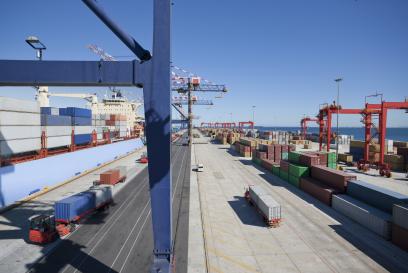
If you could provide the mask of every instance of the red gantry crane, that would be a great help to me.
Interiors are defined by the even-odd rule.
[[[242,130],[243,129],[245,125],[249,125],[252,130],[254,129],[254,122],[252,121],[242,121],[237,124],[239,124],[238,126],[239,130]]]
[[[306,139],[307,131],[307,123],[310,122],[317,122],[315,123],[319,124],[319,118],[312,118],[307,116],[307,117],[302,118],[300,124],[301,124],[302,138],[305,139]]]

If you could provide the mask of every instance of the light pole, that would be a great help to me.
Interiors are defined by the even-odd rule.
[[[335,81],[337,84],[337,99],[336,103],[337,108],[337,112],[336,137],[336,167],[338,163],[339,139],[339,111],[340,103],[339,99],[340,93],[340,82],[344,79],[340,78],[336,78]],[[330,146],[330,143],[329,144]]]
[[[254,104],[252,107],[252,112],[253,110],[252,115],[252,122],[254,122],[255,110],[256,106]]]
[[[42,59],[43,54],[43,50],[46,50],[46,46],[35,36],[28,36],[25,41],[33,48],[36,50],[36,55],[37,59],[41,61]]]

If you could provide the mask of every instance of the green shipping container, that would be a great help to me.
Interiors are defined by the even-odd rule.
[[[294,186],[298,187],[299,189],[299,184],[300,180],[299,178],[291,175],[289,175],[289,180],[288,182]]]
[[[309,167],[299,165],[291,163],[289,165],[289,173],[290,175],[298,178],[300,177],[309,176]]]
[[[279,176],[280,172],[280,167],[278,166],[273,165],[272,168],[272,173],[277,176]]]
[[[328,166],[326,166],[332,169],[336,169],[337,167],[336,163],[328,163]]]
[[[281,159],[284,160],[288,160],[288,153],[287,152],[283,152],[282,154],[281,152]]]
[[[261,165],[261,160],[257,158],[253,158],[252,160],[255,164],[260,165]]]
[[[289,152],[288,156],[289,162],[294,163],[299,163],[300,153],[298,152]]]
[[[327,159],[328,163],[335,163],[337,161],[336,158],[336,154],[333,152],[329,152],[327,155]]]
[[[279,175],[279,177],[286,181],[290,180],[289,179],[289,173],[284,171],[280,170]]]

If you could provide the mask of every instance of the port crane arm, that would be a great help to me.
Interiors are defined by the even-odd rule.
[[[130,86],[143,87],[147,146],[149,157],[149,177],[152,223],[153,229],[153,264],[150,271],[168,273],[173,271],[172,206],[171,197],[172,193],[171,162],[171,84],[170,51],[171,31],[171,0],[153,0],[153,56],[110,19],[95,0],[82,0],[140,60],[115,62],[107,61],[38,61],[16,60],[0,60],[0,86]]]

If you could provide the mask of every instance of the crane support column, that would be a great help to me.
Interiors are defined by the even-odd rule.
[[[330,151],[331,137],[331,129],[332,123],[331,125],[332,114],[330,110],[328,110],[327,113],[327,134],[326,138],[327,142],[327,146],[326,149],[328,153]]]
[[[379,161],[380,165],[385,163],[384,162],[385,144],[386,131],[387,117],[387,108],[384,107],[384,101],[381,105],[381,111],[379,117],[379,127],[380,133],[379,137],[380,151],[380,157]]]
[[[188,89],[188,145],[191,146],[192,144],[192,94],[193,86],[191,82],[189,82]]]
[[[367,162],[369,161],[369,146],[371,138],[371,133],[372,119],[372,115],[371,113],[367,113],[364,115],[365,129],[365,134],[364,153],[364,161]]]

